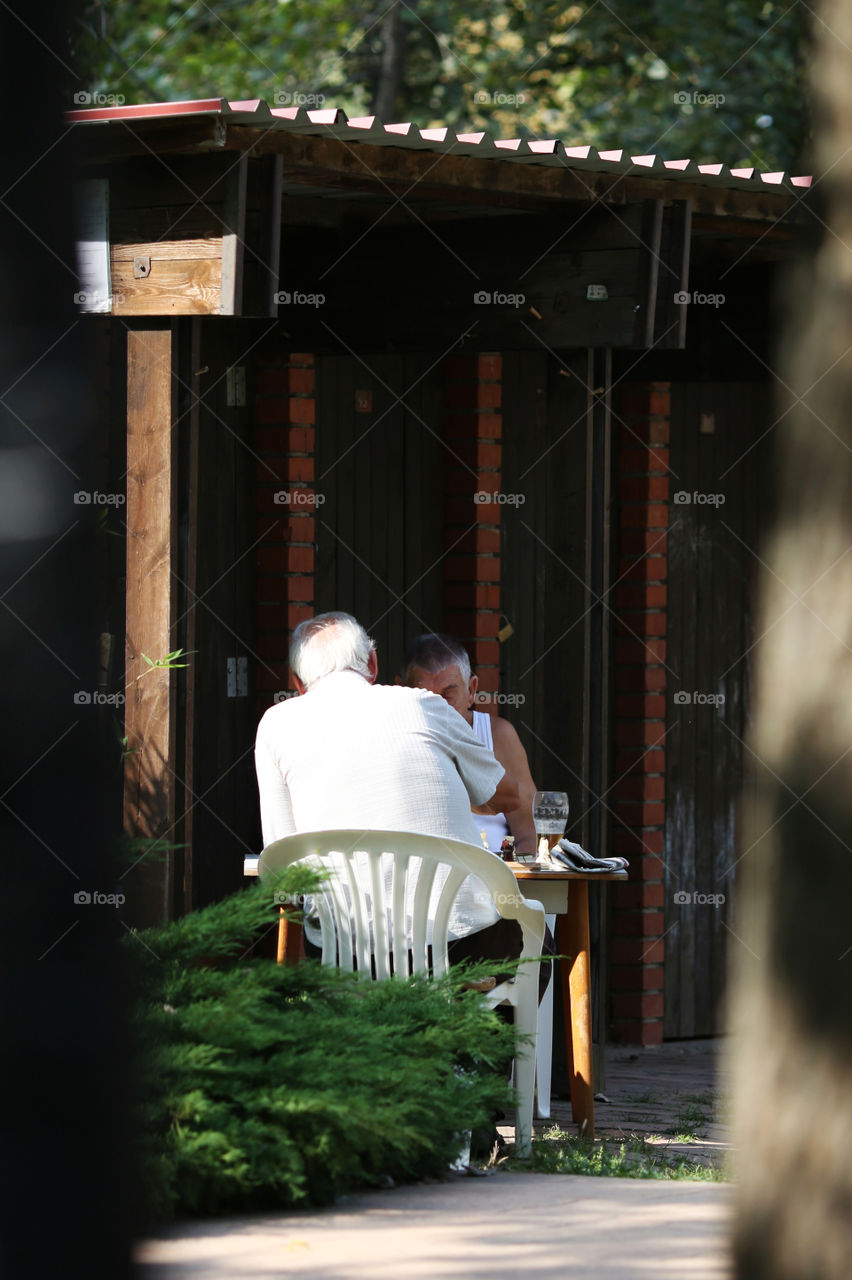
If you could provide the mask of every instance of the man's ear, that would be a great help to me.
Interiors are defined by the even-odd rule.
[[[307,691],[307,687],[294,673],[293,678],[294,682],[299,695],[300,696],[304,695]]]
[[[468,693],[469,697],[468,706],[469,709],[474,706],[475,696],[478,689],[478,675],[472,675],[469,680],[468,685]]]
[[[378,669],[378,663],[376,651],[372,649],[368,661],[368,668],[369,674],[368,678],[370,683],[374,683],[377,677]]]

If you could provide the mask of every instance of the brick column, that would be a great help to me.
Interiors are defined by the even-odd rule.
[[[502,456],[501,376],[502,363],[500,354],[473,354],[449,357],[445,363],[446,389],[446,437],[444,500],[444,531],[446,554],[444,561],[444,629],[465,642],[479,677],[480,691],[492,693],[498,691],[500,658],[497,633],[500,628],[500,533],[501,505],[496,501],[478,501],[475,495],[500,493]]]
[[[288,663],[290,635],[295,625],[314,614],[314,585],[317,496],[315,489],[315,382],[314,357],[310,354],[259,355],[256,364],[256,424],[258,537],[262,539],[257,546],[257,708],[259,717],[273,702],[275,693],[291,688]]]
[[[614,885],[611,953],[612,1039],[642,1045],[660,1044],[663,1038],[664,886],[663,851],[665,808],[665,739],[667,555],[670,396],[668,382],[627,387],[622,396],[618,464],[619,522],[619,564],[615,600],[617,616],[615,658],[615,762],[613,849],[630,859],[630,881]]]

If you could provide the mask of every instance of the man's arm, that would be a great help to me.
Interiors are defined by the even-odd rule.
[[[509,721],[493,717],[492,722],[492,736],[495,756],[515,781],[518,799],[513,807],[504,809],[510,831],[515,838],[517,852],[534,853],[536,849],[536,838],[532,812],[533,798],[537,788],[532,778],[526,752],[516,731]]]
[[[518,808],[520,801],[520,793],[514,777],[506,770],[493,796],[484,804],[480,806],[471,806],[474,813],[489,815],[504,812],[511,829],[509,813]]]
[[[255,748],[255,762],[258,785],[263,843],[264,847],[276,840],[295,832],[295,826],[289,789],[283,777],[268,737],[267,727],[261,722]]]

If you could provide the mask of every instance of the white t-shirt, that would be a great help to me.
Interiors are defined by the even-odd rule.
[[[482,804],[494,794],[505,771],[454,708],[430,691],[372,684],[357,673],[346,671],[327,675],[303,695],[272,706],[260,720],[255,751],[264,845],[295,832],[351,828],[399,830],[451,837],[482,847],[471,804]],[[459,937],[495,922],[499,917],[480,881],[469,876],[459,891],[450,920],[450,935]]]
[[[490,851],[500,853],[504,838],[510,834],[509,826],[503,813],[492,815],[473,815],[481,833],[484,833],[486,845]],[[490,714],[473,710],[473,730],[479,740],[493,753],[493,738],[491,718]]]

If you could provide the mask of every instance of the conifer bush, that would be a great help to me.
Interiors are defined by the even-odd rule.
[[[461,990],[462,976],[486,974],[488,965],[457,971],[440,980],[417,979],[376,982],[309,962],[290,967],[251,957],[252,942],[276,925],[278,909],[263,882],[166,926],[139,933],[130,944],[138,972],[135,1022],[138,1066],[136,1122],[144,1197],[149,1220],[325,1204],[346,1190],[443,1176],[460,1148],[459,1132],[479,1127],[510,1101],[505,1069],[513,1053],[513,1032],[473,992]],[[303,893],[316,886],[294,867],[276,888]]]

